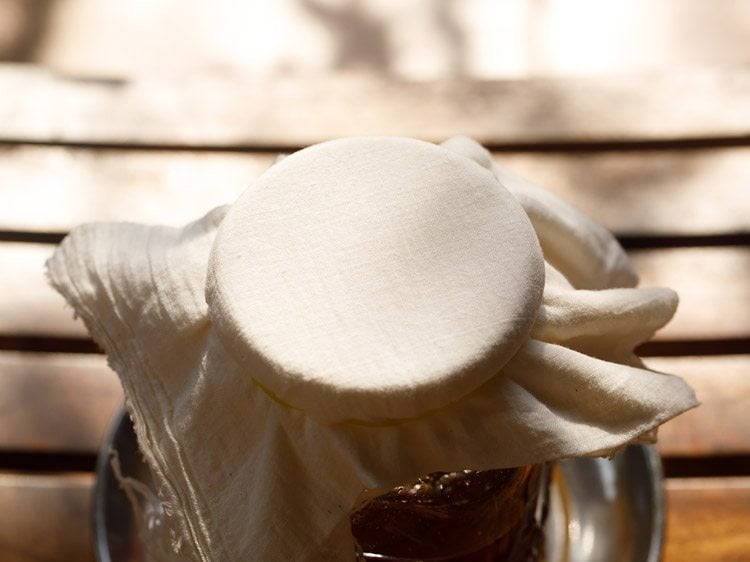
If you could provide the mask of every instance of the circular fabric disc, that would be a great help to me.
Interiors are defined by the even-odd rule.
[[[310,147],[283,159],[257,180],[230,209],[220,227],[210,259],[207,286],[209,311],[223,345],[259,384],[275,398],[328,424],[348,420],[377,421],[410,418],[455,402],[495,375],[526,340],[539,307],[544,283],[544,265],[537,238],[521,206],[487,169],[464,157],[430,143],[388,136],[339,139]]]

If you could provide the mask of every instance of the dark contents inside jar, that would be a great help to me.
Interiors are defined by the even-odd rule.
[[[351,528],[356,543],[358,560],[398,561],[421,560],[452,562],[536,562],[543,559],[544,541],[543,525],[546,516],[549,482],[549,466],[540,464],[510,469],[432,473],[413,482],[387,491],[368,491],[364,493],[358,506],[351,514]]]

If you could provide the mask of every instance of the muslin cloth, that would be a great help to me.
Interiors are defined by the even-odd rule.
[[[366,160],[379,150],[403,169],[410,157],[425,153],[442,164],[419,167],[418,183],[466,189],[461,174],[476,178],[483,189],[495,190],[519,227],[535,234],[538,242],[519,239],[500,252],[525,261],[532,277],[490,290],[471,276],[473,254],[453,253],[450,263],[465,264],[466,306],[454,303],[442,310],[461,323],[464,309],[481,316],[482,303],[471,303],[472,295],[501,293],[522,294],[525,313],[503,337],[516,338],[500,352],[489,351],[467,369],[466,388],[461,391],[462,370],[431,382],[426,404],[403,399],[404,389],[391,379],[380,390],[376,381],[345,378],[341,384],[371,384],[362,395],[361,417],[351,388],[331,389],[310,375],[310,386],[319,398],[305,402],[306,373],[291,373],[287,363],[242,356],[233,340],[287,342],[274,333],[247,334],[224,319],[233,301],[222,292],[226,270],[250,284],[269,280],[226,249],[233,246],[223,241],[240,222],[233,206],[218,208],[183,228],[121,223],[93,223],[75,228],[48,262],[48,279],[83,319],[121,379],[141,450],[155,476],[168,516],[163,527],[143,537],[152,560],[283,561],[352,560],[354,549],[347,517],[362,489],[389,487],[438,470],[503,468],[580,455],[610,455],[629,443],[652,439],[658,425],[697,404],[691,389],[678,377],[645,370],[632,350],[673,317],[678,297],[668,288],[634,288],[637,280],[622,249],[608,232],[557,197],[501,168],[479,144],[460,136],[441,145],[379,138],[338,141],[288,157],[249,189],[283,190],[300,175],[312,190],[331,178],[332,162]],[[418,213],[424,193],[388,192],[384,181],[383,216],[390,217],[388,201],[414,202],[412,221],[430,220],[429,238],[417,240],[422,248],[436,235],[434,254],[418,270],[442,259],[443,248],[461,231],[440,232],[440,225],[463,214],[473,220],[485,210],[456,203],[433,208],[426,220]],[[263,265],[285,286],[316,263],[278,265],[268,251]],[[414,337],[417,344],[458,361],[470,361],[458,352],[477,343],[470,329],[466,339],[456,338],[458,351]],[[274,211],[303,225],[315,220],[303,214],[310,202],[288,198]],[[269,286],[269,302],[262,301],[263,290],[240,295],[259,306],[285,311],[287,296]],[[329,227],[317,227],[300,243],[314,255]],[[315,370],[349,362],[346,350],[340,356],[309,359]],[[323,283],[336,276],[336,264],[322,264],[313,281]],[[341,300],[331,293],[332,309],[347,322],[359,315],[339,308]],[[357,242],[350,266],[366,263],[368,249]],[[401,287],[400,269],[383,273],[395,289]],[[379,284],[373,294],[379,306],[392,301]],[[331,202],[343,205],[345,185],[331,191]],[[471,248],[484,248],[495,239],[485,232]],[[426,303],[445,308],[431,290],[425,286]],[[392,347],[412,362],[423,355],[402,351],[396,341]],[[291,311],[309,296],[289,295]],[[351,335],[358,355],[370,344]],[[366,211],[351,220],[391,228],[368,220]],[[453,166],[462,171],[448,181],[442,176]],[[437,368],[428,362],[414,366],[417,371]],[[413,337],[403,322],[393,329]],[[488,275],[501,275],[506,267],[490,269]],[[254,245],[264,232],[252,229]],[[479,334],[497,334],[488,325]],[[393,249],[399,248],[399,236],[393,235]],[[266,349],[259,345],[253,353],[262,356]],[[432,283],[426,275],[418,287]],[[260,318],[271,318],[264,307]]]

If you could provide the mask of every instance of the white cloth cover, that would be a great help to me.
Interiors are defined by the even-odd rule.
[[[94,338],[105,350],[126,394],[127,409],[132,414],[140,447],[160,486],[160,494],[168,506],[168,526],[144,538],[152,558],[161,560],[171,558],[164,550],[165,537],[176,552],[174,560],[232,561],[231,560],[288,561],[353,560],[348,514],[362,489],[388,487],[437,470],[502,468],[579,455],[608,455],[629,443],[652,437],[655,427],[697,404],[692,391],[680,378],[643,369],[632,350],[672,317],[678,297],[669,289],[634,289],[635,277],[622,250],[609,233],[552,195],[493,164],[486,150],[467,138],[452,139],[443,148],[445,162],[457,162],[458,154],[467,175],[484,178],[480,183],[513,193],[529,218],[543,249],[547,273],[540,304],[530,297],[524,300],[530,311],[512,357],[499,356],[497,368],[489,375],[484,367],[479,378],[471,378],[465,392],[450,384],[452,400],[400,420],[376,407],[373,416],[347,420],[353,410],[319,408],[310,413],[256,379],[231,339],[232,322],[218,329],[230,306],[214,293],[226,272],[218,261],[235,259],[214,242],[229,210],[225,206],[182,228],[119,223],[88,224],[74,229],[48,263],[49,280],[84,320]],[[467,211],[460,201],[431,209],[430,224],[454,220],[457,212],[480,213],[475,206]],[[304,160],[309,178],[329,178],[331,161]],[[420,180],[441,184],[444,167],[422,167]],[[405,161],[424,148],[421,143],[398,145]],[[519,278],[501,291],[534,295]],[[278,171],[258,181],[266,188],[284,190],[274,179]],[[285,200],[280,214],[299,212],[293,201]],[[357,155],[348,142],[338,145],[349,158]],[[388,139],[357,140],[375,148]],[[493,171],[497,184],[488,184],[483,169]],[[397,387],[386,387],[398,402]],[[300,392],[289,393],[288,399],[299,400]],[[531,259],[526,271],[536,271]],[[392,238],[397,249],[400,232]],[[476,264],[464,263],[468,273]]]
[[[403,420],[449,405],[491,379],[529,337],[544,290],[544,263],[538,239],[526,212],[509,191],[500,186],[491,171],[458,154],[427,142],[401,138],[361,138],[325,142],[293,154],[258,179],[231,207],[221,225],[209,261],[207,298],[210,316],[223,344],[256,380],[279,399],[322,422]]]

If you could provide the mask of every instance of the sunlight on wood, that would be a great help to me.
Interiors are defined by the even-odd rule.
[[[618,0],[604,3],[591,0],[414,0],[407,3],[397,0],[277,0],[273,2],[220,0],[140,0],[128,2],[100,2],[95,0],[35,1],[0,0],[0,35],[7,42],[0,45],[0,57],[6,60],[28,60],[79,74],[107,76],[181,74],[192,71],[255,74],[357,70],[421,80],[467,77],[486,79],[571,74],[595,74],[651,70],[670,67],[749,63],[750,55],[745,43],[750,26],[750,2],[725,0],[721,10],[705,0],[667,0],[655,4],[647,0]]]
[[[123,403],[123,394],[117,375],[107,367],[104,355],[36,353],[0,351],[0,449],[7,450],[45,451],[71,451],[91,454],[96,452],[113,417]],[[34,408],[28,407],[33,402]]]
[[[745,429],[750,426],[750,411],[747,407],[747,402],[750,397],[750,377],[746,376],[750,368],[750,355],[737,355],[664,357],[649,357],[645,361],[649,368],[683,377],[693,388],[702,405],[668,422],[659,429],[658,444],[661,454],[668,456],[741,455],[750,448],[750,437]]]

